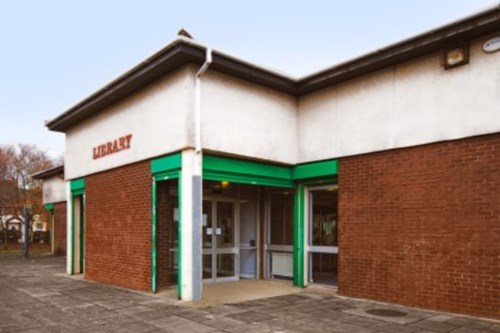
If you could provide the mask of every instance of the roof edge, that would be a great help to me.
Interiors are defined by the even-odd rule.
[[[55,167],[38,172],[32,175],[32,178],[37,179],[45,179],[50,177],[59,175],[60,174],[64,174],[64,165],[60,165]]]
[[[213,50],[213,60],[211,69],[297,97],[364,75],[437,51],[445,45],[460,40],[467,40],[500,30],[500,3],[488,9],[447,24],[361,56],[311,74],[298,79],[235,57],[218,50]],[[46,121],[45,125],[52,131],[64,132],[75,124],[134,92],[161,77],[187,64],[203,64],[208,46],[195,40],[180,36],[151,56],[52,120]]]

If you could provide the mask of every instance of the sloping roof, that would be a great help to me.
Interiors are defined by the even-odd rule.
[[[64,176],[64,165],[60,165],[62,166],[56,166],[56,167],[45,170],[42,171],[34,174],[31,176],[35,179],[45,179],[53,176],[62,175]]]
[[[210,69],[289,94],[296,96],[301,96],[350,79],[363,75],[437,51],[449,44],[461,41],[466,41],[491,32],[500,31],[500,3],[486,10],[394,44],[299,79],[251,63],[217,50],[212,51],[213,59]],[[191,39],[180,36],[158,52],[82,101],[55,118],[45,123],[50,130],[63,132],[80,121],[96,113],[117,101],[131,94],[161,77],[187,64],[202,65],[205,60],[207,46]]]

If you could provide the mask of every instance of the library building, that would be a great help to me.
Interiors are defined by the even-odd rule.
[[[248,280],[278,280],[301,289],[315,285],[340,295],[500,319],[500,5],[301,78],[295,78],[224,53],[195,40],[184,29],[170,44],[46,124],[50,130],[65,133],[65,168],[40,175],[54,180],[44,185],[46,207],[66,218],[66,229],[60,230],[66,249],[68,274],[81,274],[86,279],[154,293],[170,288],[183,301],[200,301],[207,284]]]

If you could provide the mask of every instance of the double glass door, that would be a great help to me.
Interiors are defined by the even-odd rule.
[[[238,224],[236,208],[236,201],[226,200],[203,200],[203,228],[202,232],[203,254],[203,278],[205,282],[210,282],[233,281],[238,279],[238,246],[239,242],[238,235]]]

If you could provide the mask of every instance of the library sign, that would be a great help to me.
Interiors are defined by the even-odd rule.
[[[93,148],[93,158],[94,160],[99,158],[119,152],[123,150],[130,149],[131,145],[132,134],[128,134],[99,145]]]

